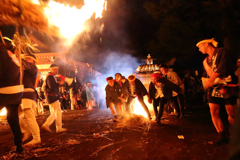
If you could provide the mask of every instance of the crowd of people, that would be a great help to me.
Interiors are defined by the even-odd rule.
[[[94,106],[95,107],[102,107],[102,100],[104,99],[99,99],[100,97],[100,91],[98,86],[94,86],[93,87],[91,83],[82,83],[82,85],[75,87],[76,86],[72,87],[67,86],[66,82],[64,82],[64,84],[59,87],[59,100],[61,107],[62,112],[67,112],[67,108],[72,110],[77,109],[85,109],[92,110]],[[46,109],[44,109],[44,106],[49,106],[46,102],[45,94],[43,90],[42,89],[42,84],[39,84],[37,88],[38,98],[37,102],[38,102],[37,114],[43,114]]]
[[[41,128],[51,133],[50,125],[55,121],[57,133],[67,131],[67,128],[62,128],[62,113],[68,109],[85,109],[92,110],[94,106],[101,107],[103,98],[100,97],[98,86],[94,86],[90,83],[83,84],[79,86],[74,86],[74,80],[59,74],[58,73],[58,65],[52,64],[49,69],[49,73],[41,85],[36,89],[37,68],[35,64],[37,58],[32,54],[26,55],[21,61],[23,74],[21,72],[19,59],[16,58],[17,50],[13,52],[2,47],[0,49],[0,109],[6,106],[7,112],[7,119],[12,132],[14,136],[14,141],[16,148],[16,152],[21,153],[23,149],[22,143],[32,138],[30,142],[26,143],[25,146],[34,145],[41,143],[40,130],[39,126],[36,120],[35,111],[37,107],[39,113],[44,113],[44,103],[49,105],[50,115]],[[161,124],[161,120],[165,106],[170,106],[176,113],[176,118],[183,118],[185,114],[184,110],[185,106],[184,91],[185,93],[185,82],[174,72],[169,70],[167,65],[161,65],[159,70],[152,73],[148,91],[140,80],[134,75],[129,75],[127,79],[120,73],[116,73],[114,78],[110,76],[106,78],[107,84],[105,88],[106,96],[106,105],[110,110],[113,116],[113,121],[120,121],[133,113],[132,102],[137,99],[146,113],[149,120],[153,119],[144,100],[144,96],[147,96],[148,102],[153,104],[156,123]],[[237,108],[237,101],[239,94],[238,76],[240,76],[238,69],[234,74],[233,62],[228,50],[221,48],[217,48],[217,42],[213,39],[206,39],[196,44],[200,52],[209,56],[203,61],[205,73],[203,74],[202,81],[210,109],[211,118],[215,128],[218,133],[218,138],[212,143],[218,145],[228,143],[229,139],[226,133],[228,129],[224,127],[223,123],[219,114],[221,104],[225,105],[230,126],[234,124],[235,109]]]
[[[184,118],[184,101],[183,97],[184,89],[184,85],[179,77],[176,73],[172,71],[168,71],[168,67],[165,65],[160,66],[160,71],[155,71],[151,76],[151,82],[149,86],[149,93],[141,81],[134,75],[129,75],[127,79],[119,73],[115,73],[115,79],[112,77],[107,77],[106,80],[108,84],[105,89],[106,93],[106,104],[108,108],[110,108],[111,112],[114,117],[114,121],[117,121],[123,118],[127,114],[132,114],[133,110],[132,105],[133,100],[137,98],[143,108],[147,114],[149,119],[153,119],[145,102],[143,97],[146,96],[148,97],[148,102],[153,104],[154,111],[155,115],[155,121],[160,124],[162,115],[164,110],[164,106],[170,103],[172,108],[176,110],[177,118]],[[157,107],[158,107],[159,105],[159,111]]]

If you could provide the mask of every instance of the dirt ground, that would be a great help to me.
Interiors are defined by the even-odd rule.
[[[6,121],[0,121],[0,133],[1,137],[0,146],[0,159],[38,159],[42,160],[65,159],[73,160],[77,159],[90,160],[126,160],[130,159],[143,160],[159,159],[170,160],[224,160],[228,155],[228,145],[214,146],[209,142],[216,138],[217,134],[211,121],[208,106],[197,106],[187,110],[185,118],[181,119],[177,119],[174,115],[164,115],[160,125],[156,124],[153,120],[149,121],[139,116],[129,117],[119,122],[112,122],[110,111],[106,109],[95,109],[91,111],[83,110],[78,110],[63,112],[63,127],[69,130],[65,133],[49,133],[41,130],[42,144],[31,148],[25,148],[24,153],[16,155],[13,151],[13,137]],[[49,115],[47,111],[45,114],[37,117],[38,124],[41,126]],[[50,128],[55,130],[54,123]]]

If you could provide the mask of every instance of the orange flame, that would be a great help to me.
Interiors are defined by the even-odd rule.
[[[135,98],[132,103],[132,110],[133,114],[140,115],[141,115],[146,118],[148,118],[148,115],[147,114],[141,105],[137,98]],[[142,97],[144,98],[144,101],[146,105],[147,105],[150,112],[151,113],[153,109],[152,105],[147,102],[148,100],[147,96]]]
[[[5,116],[7,113],[7,111],[5,107],[1,110],[0,111],[0,116]]]
[[[84,0],[84,5],[80,8],[82,9],[78,9],[75,7],[70,7],[60,3],[55,2],[51,0],[50,0],[46,7],[44,7],[44,10],[47,17],[49,21],[49,24],[58,27],[60,31],[62,36],[64,37],[66,41],[68,46],[70,46],[73,42],[76,37],[76,36],[85,31],[89,31],[90,27],[86,24],[86,21],[92,17],[94,15],[96,20],[96,18],[101,18],[102,16],[102,11],[104,10],[106,3],[104,6],[105,0]],[[38,4],[39,4],[38,0],[32,0],[33,3]]]

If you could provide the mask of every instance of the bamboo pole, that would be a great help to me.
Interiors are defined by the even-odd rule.
[[[19,59],[20,69],[20,85],[22,85],[22,64],[21,51],[21,47],[20,36],[18,31],[19,27],[17,25],[16,29],[16,33],[15,33],[17,36],[17,40],[18,38],[17,42],[18,40],[17,46],[16,46],[18,50],[18,55],[17,55]]]
[[[2,35],[1,31],[0,29],[0,34],[3,44],[6,45]]]

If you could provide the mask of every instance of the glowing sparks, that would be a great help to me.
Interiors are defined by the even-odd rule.
[[[50,0],[44,8],[45,13],[49,21],[49,24],[58,27],[60,31],[62,36],[66,39],[69,46],[70,46],[76,37],[76,36],[85,31],[88,32],[91,28],[91,26],[87,25],[86,21],[90,19],[91,18],[96,18],[94,19],[101,18],[102,16],[102,12],[104,9],[106,4],[105,0],[85,0],[84,3],[80,10],[75,7],[69,7],[69,5],[65,5],[60,3],[55,2]],[[32,0],[34,4],[35,3],[38,4],[40,3],[36,0]]]
[[[7,111],[5,107],[1,110],[0,111],[0,116],[5,116],[7,113]]]

